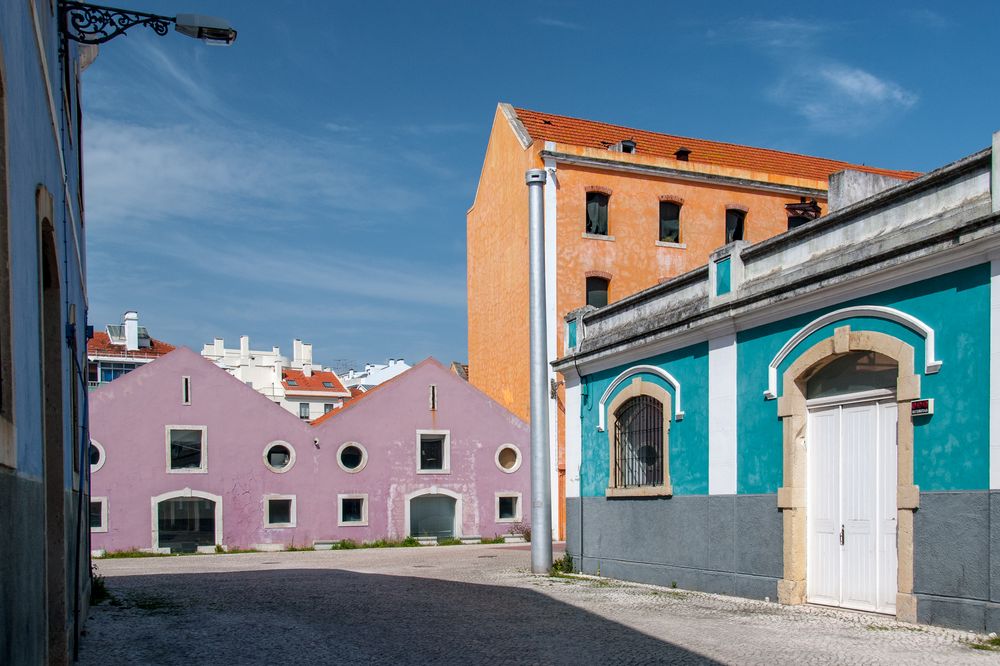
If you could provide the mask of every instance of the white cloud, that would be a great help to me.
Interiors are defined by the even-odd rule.
[[[567,30],[580,31],[586,29],[582,25],[572,22],[558,19],[543,17],[534,18],[534,24]]]
[[[793,48],[808,48],[814,46],[822,34],[830,30],[830,25],[791,17],[779,17],[764,19],[740,19],[726,24],[723,29],[711,28],[706,33],[708,40],[716,44],[727,44],[740,43],[768,50],[779,49],[787,54],[787,50]]]

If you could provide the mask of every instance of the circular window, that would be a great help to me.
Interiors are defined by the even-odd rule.
[[[89,446],[89,461],[91,474],[92,473],[96,472],[102,468],[106,460],[106,455],[102,445],[95,440],[91,440]]]
[[[351,473],[356,473],[361,471],[366,466],[368,456],[364,446],[356,442],[346,442],[340,446],[337,455],[337,461],[339,466],[345,471]]]
[[[290,444],[284,441],[275,441],[268,444],[265,448],[263,456],[265,466],[272,471],[278,473],[283,473],[289,471],[295,463],[295,454],[294,450]]]
[[[495,459],[496,464],[500,470],[506,473],[512,473],[518,470],[522,462],[520,450],[514,444],[503,444],[496,450]]]

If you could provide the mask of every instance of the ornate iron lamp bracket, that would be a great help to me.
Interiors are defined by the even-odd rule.
[[[170,25],[176,22],[174,17],[170,17],[67,0],[59,0],[60,22],[63,34],[69,39],[84,44],[102,44],[124,33],[134,26],[141,25],[149,28],[161,37],[167,35]]]

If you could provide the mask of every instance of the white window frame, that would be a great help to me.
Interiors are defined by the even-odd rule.
[[[185,488],[177,491],[170,491],[151,497],[151,515],[152,535],[151,552],[168,552],[169,548],[162,548],[158,547],[159,533],[158,504],[164,501],[179,498],[199,498],[213,501],[215,506],[214,518],[215,528],[215,545],[223,545],[223,500],[222,496],[200,491]]]
[[[368,493],[355,493],[353,494],[337,494],[338,509],[337,513],[338,517],[338,527],[368,527],[369,505]],[[362,499],[362,519],[359,521],[345,521],[343,515],[343,500],[348,499]]]
[[[301,420],[311,420],[311,404],[308,402],[299,402],[298,405],[299,409],[299,413],[298,415]],[[306,416],[302,416],[302,411],[303,406],[306,407]]]
[[[455,513],[453,525],[453,536],[460,539],[463,535],[463,521],[464,511],[462,494],[448,489],[435,486],[431,486],[416,490],[405,495],[404,500],[404,531],[406,536],[411,536],[411,502],[412,500],[425,495],[444,495],[455,499]]]
[[[297,504],[296,495],[278,494],[265,494],[263,497],[263,524],[265,529],[283,529],[296,527],[297,523]],[[272,500],[290,500],[290,522],[286,523],[273,523],[269,522],[269,502]]]
[[[511,474],[515,472],[520,468],[523,461],[523,456],[519,447],[512,443],[503,443],[496,450],[494,458],[494,462],[499,470],[504,473]],[[514,450],[517,456],[515,464],[509,469],[504,468],[501,464],[500,459],[501,452],[506,448],[510,448]]]
[[[189,407],[192,403],[191,397],[192,391],[191,380],[191,376],[182,376],[181,399],[182,397],[181,404]]]
[[[90,529],[91,533],[108,533],[108,499],[105,495],[101,497],[90,497],[90,503],[99,502],[101,505],[101,525],[98,527],[91,527]],[[89,523],[89,504],[88,506],[88,525]]]
[[[100,454],[99,462],[95,465],[90,465],[90,473],[93,474],[100,470],[105,464],[107,456],[104,448],[97,440],[91,439],[90,444],[94,446],[99,450]],[[88,463],[89,461],[89,447],[88,449]]]
[[[513,491],[495,492],[495,508],[494,515],[496,523],[512,523],[521,522],[523,513],[522,510],[523,499],[522,501],[522,493]],[[515,517],[511,518],[500,518],[500,498],[516,498],[516,508]]]
[[[263,461],[266,468],[275,473],[282,474],[291,470],[296,461],[296,453],[294,447],[288,442],[284,440],[274,440],[265,445],[262,455]],[[272,447],[281,445],[287,448],[290,452],[290,456],[288,464],[282,468],[273,467],[268,460],[268,453]]]
[[[336,461],[339,467],[344,471],[351,474],[355,474],[360,472],[366,467],[368,460],[368,453],[366,449],[361,443],[354,441],[347,441],[340,445],[337,451],[336,457]],[[341,453],[349,446],[357,447],[362,453],[362,459],[358,467],[352,469],[345,466],[341,460]]]
[[[416,454],[415,458],[416,466],[416,473],[421,475],[442,474],[451,474],[450,457],[450,430],[424,429],[418,429],[416,432]],[[444,436],[442,469],[437,469],[425,470],[421,469],[421,464],[420,455],[422,439],[423,435],[434,436]]]
[[[171,424],[165,426],[165,446],[166,472],[169,474],[207,474],[207,469],[208,442],[207,433],[207,426],[201,425],[185,425]],[[201,438],[202,446],[202,451],[200,468],[171,469],[170,434],[172,430],[199,430],[203,433]]]

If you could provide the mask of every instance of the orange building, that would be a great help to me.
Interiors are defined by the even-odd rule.
[[[825,209],[829,175],[848,168],[901,179],[917,177],[915,172],[885,170],[785,152],[669,135],[515,108],[502,102],[497,109],[474,202],[467,215],[469,381],[523,419],[529,419],[528,237],[526,169],[545,168],[549,175],[544,189],[548,359],[555,360],[565,349],[563,315],[586,305],[604,305],[706,264],[711,252],[733,240],[760,241],[821,215]],[[554,396],[550,403],[550,432],[554,505],[553,525],[558,537],[563,534],[566,473],[564,455],[564,402],[558,375],[551,372]]]

